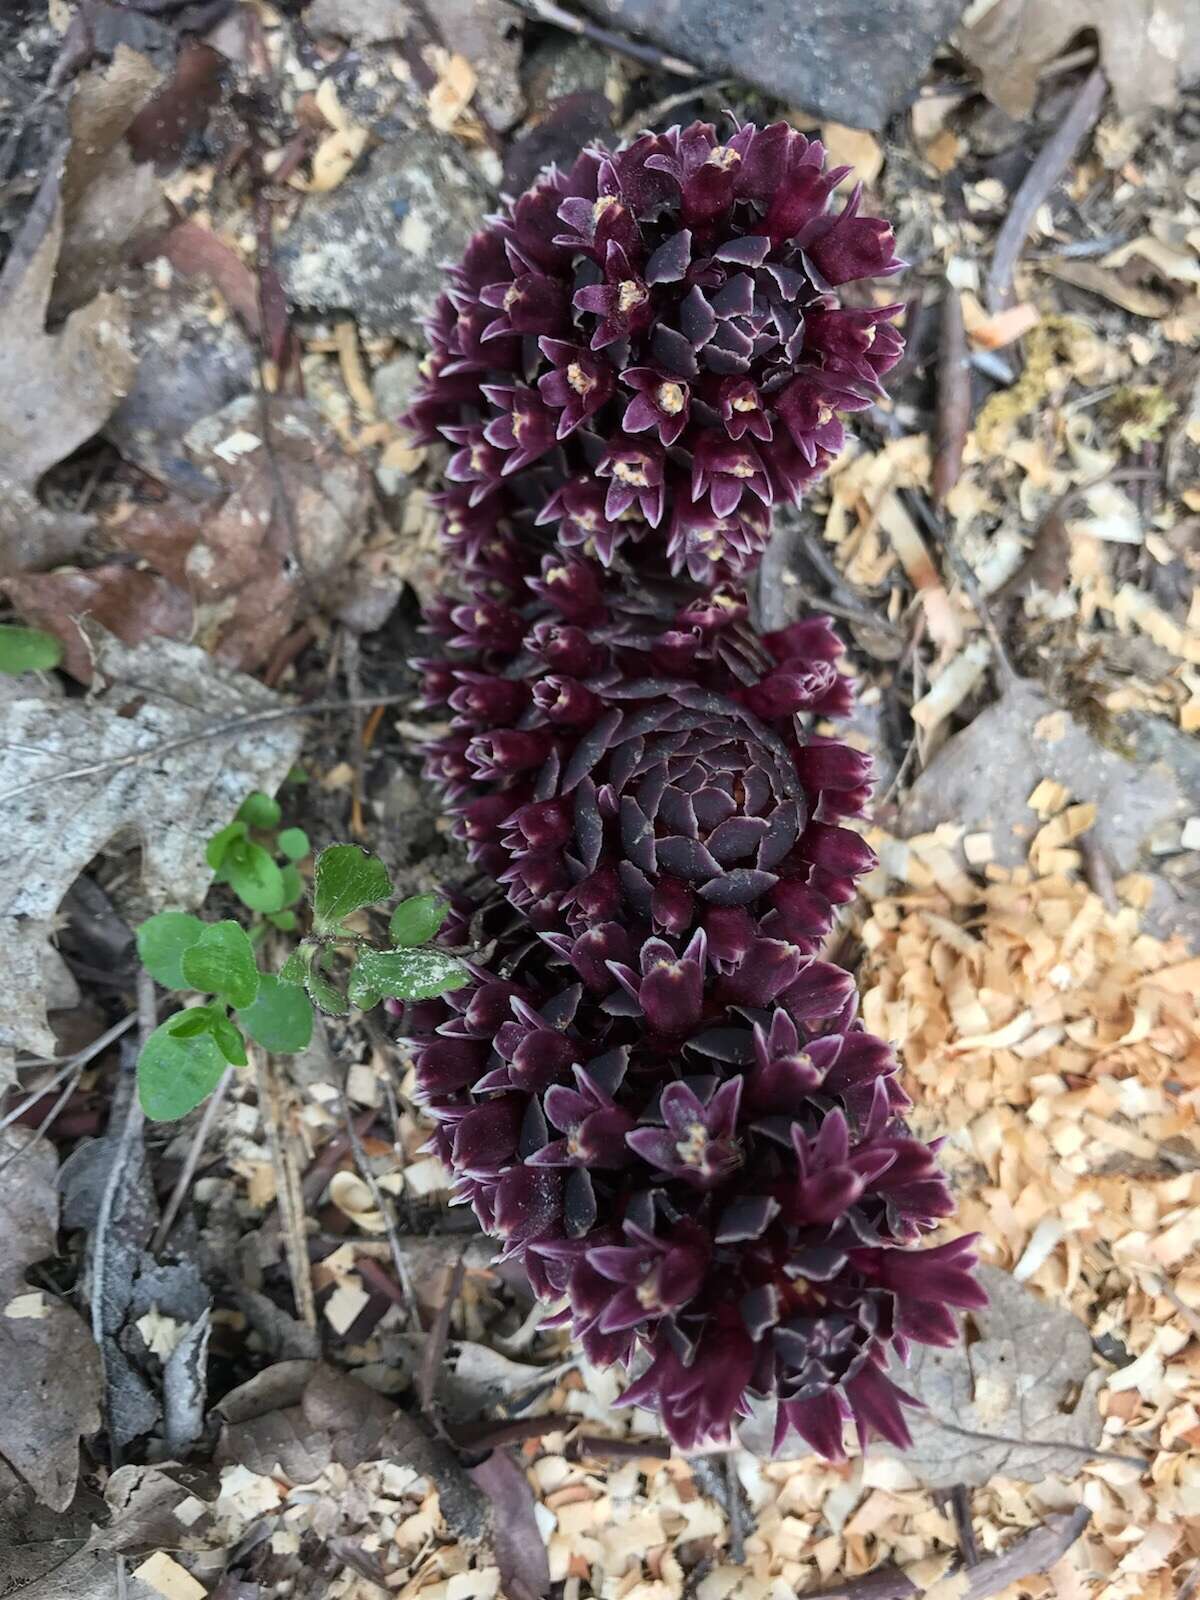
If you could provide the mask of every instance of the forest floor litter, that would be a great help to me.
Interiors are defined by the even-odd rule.
[[[51,3],[0,20],[0,340],[24,386],[0,398],[0,618],[44,628],[63,641],[63,672],[0,677],[0,951],[12,991],[0,1029],[0,1595],[33,1600],[526,1600],[780,1600],[792,1594],[1162,1600],[1200,1587],[1200,183],[1200,65],[1182,57],[1125,70],[1143,6],[1114,4],[1100,37],[1018,25],[1020,0],[1001,0],[935,49],[920,44],[867,131],[827,120],[742,81],[740,61],[690,63],[665,24],[631,39],[624,5],[456,0],[446,9],[401,1]],[[268,790],[318,844],[354,838],[381,856],[406,894],[466,881],[470,870],[419,780],[418,604],[439,588],[435,448],[414,448],[399,420],[422,360],[419,320],[484,211],[583,144],[726,111],[819,135],[896,226],[908,354],[826,481],[778,525],[757,600],[768,625],[826,609],[845,640],[860,699],[845,735],[875,758],[874,870],[836,932],[837,959],[858,972],[865,1025],[897,1046],[919,1136],[937,1138],[959,1205],[947,1233],[978,1232],[993,1305],[966,1318],[962,1347],[917,1364],[913,1452],[771,1460],[757,1415],[735,1450],[673,1455],[651,1414],[617,1409],[618,1377],[585,1366],[451,1196],[414,1101],[412,1065],[371,1016],[324,1019],[303,1055],[256,1057],[182,1124],[142,1128],[131,1093],[138,1004],[132,929],[152,911],[222,904],[203,846],[251,790]]]

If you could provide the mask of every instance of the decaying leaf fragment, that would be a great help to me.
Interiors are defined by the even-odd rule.
[[[1083,1321],[1023,1286],[1007,1273],[985,1266],[978,1270],[991,1304],[968,1315],[962,1341],[952,1348],[915,1347],[910,1367],[897,1374],[897,1381],[926,1407],[906,1414],[914,1444],[904,1455],[905,1465],[929,1488],[982,1485],[998,1475],[1033,1483],[1052,1473],[1073,1474],[1100,1440],[1103,1424],[1096,1404],[1104,1373],[1093,1367],[1091,1337]]]
[[[1106,0],[1099,6],[1092,0],[1059,0],[1051,6],[1044,0],[994,0],[990,6],[972,6],[970,23],[958,36],[966,57],[981,71],[985,95],[1015,119],[1026,118],[1034,107],[1040,70],[1059,55],[1079,32],[1094,29],[1099,39],[1101,63],[1111,84],[1122,115],[1175,104],[1179,91],[1200,76],[1200,36],[1192,0]]]
[[[0,1455],[30,1486],[42,1502],[61,1512],[72,1503],[78,1475],[79,1438],[100,1428],[101,1369],[99,1355],[86,1326],[75,1310],[47,1291],[32,1289],[26,1272],[32,1265],[57,1253],[58,1197],[56,1186],[57,1158],[52,1146],[21,1128],[0,1132],[0,1281]]]
[[[35,491],[43,474],[95,434],[130,387],[135,369],[127,312],[119,296],[104,292],[72,313],[57,333],[46,333],[45,323],[63,236],[63,206],[56,177],[44,183],[0,277],[0,345],[5,351],[8,371],[21,377],[0,389],[0,576],[52,565],[72,555],[91,525],[91,518],[70,511],[53,511],[39,503]]]

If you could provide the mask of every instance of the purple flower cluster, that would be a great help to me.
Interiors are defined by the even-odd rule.
[[[564,1313],[591,1359],[636,1370],[625,1401],[655,1407],[681,1446],[723,1436],[754,1394],[778,1399],[778,1439],[793,1429],[826,1456],[841,1456],[844,1421],[904,1444],[903,1393],[887,1373],[892,1353],[956,1337],[951,1307],[981,1304],[968,1241],[913,1249],[952,1205],[930,1149],[910,1136],[891,1051],[860,1027],[852,977],[818,952],[872,853],[846,821],[865,810],[870,763],[810,725],[850,706],[837,639],[823,618],[761,636],[750,625],[745,585],[767,536],[772,503],[794,499],[842,445],[842,414],[870,404],[901,346],[888,308],[843,307],[836,287],[896,270],[887,225],[859,215],[857,190],[837,215],[827,205],[844,171],[824,171],[822,149],[782,125],[742,128],[724,145],[705,124],[582,155],[569,174],[551,173],[474,239],[433,319],[427,376],[409,419],[419,438],[451,441],[443,522],[461,591],[426,610],[445,654],[422,663],[425,704],[450,720],[427,765],[479,870],[503,887],[509,909],[492,958],[471,987],[410,1009],[421,1093],[460,1191],[547,1297],[568,1297]]]

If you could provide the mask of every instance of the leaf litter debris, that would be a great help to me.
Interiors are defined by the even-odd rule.
[[[1004,0],[972,10],[961,43],[995,106],[1031,121],[1010,125],[935,73],[897,139],[831,127],[828,137],[901,218],[911,377],[811,502],[776,598],[830,599],[860,648],[861,730],[882,768],[872,901],[841,935],[862,945],[866,1022],[899,1044],[925,1133],[945,1132],[965,1228],[981,1232],[996,1294],[956,1349],[908,1374],[929,1407],[914,1454],[850,1462],[664,1459],[650,1418],[614,1410],[615,1385],[584,1369],[457,1219],[412,1107],[406,1064],[346,1024],[258,1094],[238,1076],[200,1143],[186,1123],[165,1147],[134,1145],[116,1201],[127,1222],[105,1336],[106,1397],[135,1427],[100,1502],[77,1496],[78,1549],[28,1600],[115,1594],[118,1551],[135,1600],[318,1594],[468,1597],[528,1593],[712,1600],[892,1582],[891,1592],[984,1593],[1021,1578],[1020,1594],[1166,1598],[1200,1557],[1200,1150],[1196,955],[1179,909],[1196,880],[1200,798],[1175,743],[1129,770],[1130,732],[1200,729],[1195,520],[1200,514],[1200,200],[1176,87],[1192,70],[1167,3],[1113,5],[1097,38],[1116,95],[1075,157],[1037,162],[1093,60],[1062,66],[1079,24]],[[0,405],[3,546],[9,603],[62,637],[87,701],[25,678],[5,711],[7,811],[38,834],[36,870],[3,926],[17,1003],[14,1042],[52,1056],[45,1000],[60,1027],[87,1002],[54,951],[60,901],[101,855],[120,918],[204,898],[208,874],[181,847],[227,820],[250,787],[274,791],[300,749],[296,723],[188,746],[199,765],[153,751],[284,702],[230,665],[325,699],[347,621],[368,635],[391,613],[403,580],[426,590],[440,581],[422,465],[397,423],[421,352],[352,304],[306,320],[283,304],[271,256],[317,195],[357,196],[399,128],[414,159],[454,160],[458,195],[496,185],[506,128],[524,139],[597,102],[606,121],[653,119],[649,85],[608,58],[580,79],[589,41],[539,35],[539,74],[515,75],[524,40],[464,0],[451,39],[433,37],[424,6],[307,7],[315,53],[269,8],[213,6],[214,43],[176,47],[171,7],[93,8],[100,62],[82,60],[62,126],[65,177],[43,180],[0,280],[0,317],[55,428],[31,431],[15,393]],[[49,1149],[12,1130],[38,1242],[0,1251],[28,1358],[69,1360],[83,1324],[42,1264],[57,1258]],[[918,808],[990,713],[1011,721],[1025,679],[1038,684],[1010,795],[992,794],[968,822]],[[78,1459],[106,1460],[86,1357],[59,1396],[58,1449],[25,1458],[16,1410],[0,1456],[44,1496],[65,1503]],[[62,1220],[88,1304],[97,1197],[118,1133],[87,1111],[62,1175]],[[361,756],[318,738],[310,760],[334,838]],[[157,1212],[133,1202],[196,1158],[195,1176],[162,1252],[147,1251]],[[1030,221],[1011,260],[991,260],[1002,218],[1019,194]],[[380,1197],[392,1211],[423,1327],[410,1324]],[[417,246],[420,222],[400,199],[378,228]],[[959,1570],[959,1495],[981,1565]],[[112,1105],[113,1051],[83,1069]],[[988,292],[1000,266],[1014,303],[998,311]],[[1156,128],[1129,115],[1146,102],[1167,108]],[[208,1411],[203,1379],[220,1371],[223,1398]],[[246,182],[255,146],[270,187]]]

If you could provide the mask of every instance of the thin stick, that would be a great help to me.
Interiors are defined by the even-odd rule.
[[[276,721],[353,709],[355,704],[367,708],[407,703],[413,698],[410,691],[403,694],[367,697],[357,702],[331,699],[293,706],[279,707],[243,715],[178,738],[159,742],[142,750],[82,766],[45,774],[0,793],[0,805],[45,785],[57,784],[141,764],[215,738],[247,731]]]
[[[284,1139],[280,1124],[278,1090],[272,1060],[268,1053],[250,1045],[255,1070],[261,1115],[266,1129],[276,1178],[277,1198],[295,1303],[301,1320],[310,1328],[317,1328],[317,1317],[311,1271],[303,1230],[304,1209],[299,1190],[299,1178]]]
[[[700,70],[689,62],[664,54],[651,45],[587,21],[564,10],[552,0],[503,0],[506,4],[530,18],[556,26],[577,36],[587,38],[602,47],[655,68],[689,78],[701,77]]]
[[[684,105],[733,85],[736,80],[729,78],[717,78],[668,96],[651,106],[639,111],[625,122],[616,136],[621,143],[629,140],[642,131],[653,131],[656,125],[669,113]]]
[[[351,758],[353,770],[353,783],[351,801],[351,832],[356,839],[362,840],[366,834],[362,810],[365,787],[365,761],[366,753],[363,741],[363,715],[360,707],[353,707],[351,714]],[[358,635],[347,628],[343,635],[343,669],[349,698],[351,702],[361,698],[360,645]]]
[[[145,1117],[133,1082],[123,1124],[102,1194],[94,1231],[95,1246],[91,1277],[91,1322],[93,1338],[99,1353],[103,1378],[104,1408],[107,1417],[109,1406],[109,1387],[105,1354],[107,1337],[103,1314],[106,1292],[105,1278],[109,1236],[114,1209],[133,1145],[142,1135]],[[144,968],[139,968],[137,975],[137,1016],[140,1047],[144,1047],[156,1025],[157,1011],[154,980]],[[114,1469],[120,1465],[120,1448],[112,1437],[111,1418],[108,1418],[111,1465]]]
[[[53,1105],[36,1130],[34,1138],[21,1144],[0,1163],[0,1174],[20,1158],[22,1154],[46,1134],[77,1087],[83,1068],[76,1068],[71,1071],[71,1076]]]
[[[1098,119],[1107,88],[1107,80],[1101,68],[1095,68],[1085,81],[1063,121],[1038,154],[1017,191],[997,238],[987,282],[989,308],[995,313],[1008,305],[1012,296],[1012,275],[1022,247],[1038,210],[1060,179],[1078,146]]]
[[[24,1072],[27,1067],[56,1067],[60,1065],[71,1067],[86,1067],[90,1061],[132,1028],[137,1019],[137,1011],[131,1011],[128,1015],[105,1030],[100,1036],[70,1056],[44,1056],[35,1061],[18,1061],[17,1072]],[[5,1125],[0,1121],[0,1129]]]
[[[452,1310],[460,1292],[465,1272],[465,1246],[455,1265],[451,1280],[428,1335],[416,1376],[416,1388],[422,1411],[439,1436],[446,1440],[447,1436],[439,1407],[436,1402],[436,1382],[448,1340]]]
[[[345,1080],[341,1087],[341,1101],[347,1138],[357,1167],[371,1194],[373,1203],[383,1218],[386,1236],[412,1327],[416,1332],[421,1329],[419,1306],[406,1259],[401,1244],[394,1212],[374,1173],[354,1120]]]
[[[150,1246],[151,1255],[156,1255],[161,1251],[193,1179],[208,1136],[215,1120],[216,1115],[233,1080],[234,1069],[231,1065],[225,1071],[205,1105],[183,1165]]]
[[[931,478],[933,501],[939,508],[959,480],[965,443],[971,420],[971,380],[963,315],[959,291],[948,281],[944,281],[940,320],[937,378],[936,439]],[[886,487],[876,504],[882,504]]]
[[[730,1537],[729,1556],[733,1565],[742,1566],[745,1560],[745,1532],[743,1515],[741,1483],[737,1473],[735,1452],[730,1451],[725,1454],[724,1462],[728,1504]]]
[[[958,1484],[951,1489],[949,1498],[957,1535],[964,1565],[969,1569],[979,1564],[979,1554],[972,1525],[970,1492],[964,1484]]]

